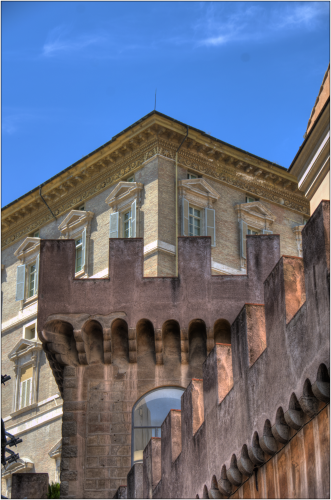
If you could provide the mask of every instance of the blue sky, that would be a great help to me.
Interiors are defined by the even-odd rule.
[[[249,152],[288,168],[302,141],[309,117],[329,62],[329,2],[33,2],[14,2],[2,1],[1,6],[2,36],[2,207],[18,198],[103,144],[154,108],[154,94],[157,87],[157,110]]]

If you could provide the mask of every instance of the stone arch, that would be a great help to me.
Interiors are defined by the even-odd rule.
[[[168,368],[175,371],[174,376],[179,375],[179,371],[181,366],[181,355],[180,332],[180,328],[179,323],[175,320],[168,320],[163,324],[162,329],[163,358],[163,362],[166,369]]]
[[[151,321],[147,319],[142,319],[137,322],[136,328],[137,350],[137,361],[139,370],[142,369],[145,371],[148,370],[154,370],[156,360],[155,349],[155,340],[154,327]]]
[[[87,321],[84,325],[82,329],[85,349],[87,361],[89,365],[91,364],[104,363],[103,337],[103,329],[101,325],[98,321],[92,319]]]
[[[127,369],[129,362],[129,349],[128,330],[128,326],[126,322],[122,319],[118,318],[113,321],[111,326],[112,358],[112,362],[121,369]]]
[[[225,319],[218,319],[214,324],[214,342],[217,343],[231,344],[231,326],[229,322]]]
[[[194,367],[194,377],[202,376],[202,366],[207,356],[207,339],[206,326],[204,321],[200,319],[196,319],[190,322],[188,331],[189,347],[189,363],[191,367]]]

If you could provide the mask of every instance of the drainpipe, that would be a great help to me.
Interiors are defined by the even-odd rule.
[[[176,251],[175,249],[176,257],[176,272],[175,276],[178,277],[178,152],[186,139],[188,136],[189,128],[187,125],[187,131],[186,135],[182,141],[176,152],[175,159],[175,201],[176,233]]]
[[[44,203],[47,207],[51,213],[55,220],[57,220],[55,215],[54,215],[52,211],[48,205],[46,201],[43,197],[41,193],[41,186],[39,186],[39,192],[40,196]]]

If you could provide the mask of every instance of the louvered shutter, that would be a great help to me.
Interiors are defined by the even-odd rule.
[[[35,284],[35,294],[39,293],[38,292],[39,274],[39,266],[40,254],[37,255],[36,263],[36,267]]]
[[[82,235],[82,268],[85,266],[86,256],[86,228],[84,228]]]
[[[205,232],[206,236],[211,236],[211,246],[214,247],[216,246],[215,224],[215,210],[213,209],[206,208],[205,211]]]
[[[263,234],[272,234],[274,233],[270,230],[263,229]]]
[[[21,399],[20,408],[26,407],[25,406],[26,392],[26,381],[25,381],[21,383]]]
[[[247,224],[242,220],[241,219],[239,223],[240,231],[240,255],[241,257],[246,259],[246,237],[248,229]]]
[[[189,236],[189,202],[184,198],[183,197],[182,208],[182,236]]]
[[[24,300],[25,283],[26,269],[26,265],[21,265],[17,267],[17,272],[16,293],[16,301]]]
[[[118,238],[119,220],[119,213],[117,212],[110,214],[110,224],[109,237],[112,238]]]
[[[32,383],[32,379],[31,378],[27,380],[26,381],[26,397],[25,406],[27,406],[31,404]]]
[[[132,238],[136,238],[136,201],[135,199],[131,205],[131,236]]]

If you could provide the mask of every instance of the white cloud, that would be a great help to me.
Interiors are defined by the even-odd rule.
[[[76,38],[70,38],[68,35],[68,30],[62,26],[58,26],[50,32],[47,40],[43,46],[42,52],[43,56],[49,57],[56,55],[60,53],[68,53],[80,51],[90,46],[100,44],[105,41],[104,37],[97,35],[90,35],[80,36]]]
[[[329,2],[231,2],[221,3],[207,4],[204,17],[194,26],[196,34],[197,45],[212,46],[220,46],[231,42],[259,40],[283,36],[296,29],[311,30],[316,28],[323,17],[329,19]]]

